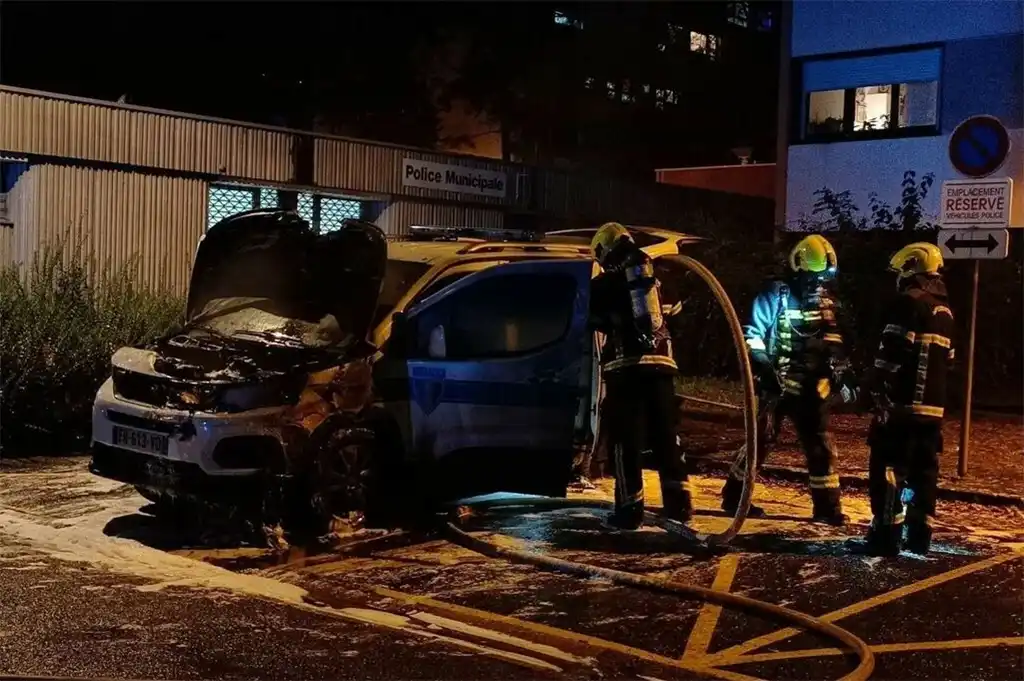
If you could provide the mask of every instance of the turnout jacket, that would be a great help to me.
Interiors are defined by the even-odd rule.
[[[676,373],[677,366],[673,356],[672,341],[662,313],[658,282],[654,275],[652,260],[635,246],[622,261],[594,278],[591,287],[590,322],[592,327],[607,336],[601,354],[602,370],[607,374],[633,367],[644,367],[657,372]]]
[[[887,310],[885,327],[875,360],[869,388],[879,407],[915,421],[935,421],[944,416],[948,375],[954,355],[951,337],[955,320],[949,307],[945,284],[939,276],[917,275]]]
[[[819,285],[803,293],[797,291],[785,281],[773,281],[754,299],[748,323],[744,327],[744,336],[754,361],[762,371],[766,369],[774,370],[784,393],[795,395],[817,394],[823,400],[830,395],[834,360],[843,358],[843,339],[836,318],[836,301],[826,289]]]

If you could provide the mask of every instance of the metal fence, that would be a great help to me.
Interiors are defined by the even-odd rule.
[[[259,208],[276,208],[279,204],[278,190],[270,187],[246,187],[213,185],[208,192],[207,229],[226,217],[242,212]],[[297,213],[315,229],[321,232],[332,231],[340,228],[342,220],[349,218],[361,218],[364,202],[358,200],[314,194],[309,192],[299,192],[297,199]]]

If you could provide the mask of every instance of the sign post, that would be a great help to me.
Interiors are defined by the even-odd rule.
[[[973,380],[980,265],[980,259],[1002,259],[1008,256],[1009,227],[1012,197],[1012,180],[1005,178],[984,179],[996,172],[1006,161],[1010,144],[1007,130],[996,117],[982,115],[969,118],[959,124],[950,136],[948,152],[951,163],[958,172],[969,179],[945,181],[942,186],[940,228],[937,242],[946,259],[974,259],[964,395],[964,411],[962,420],[958,458],[958,476],[966,476],[968,468],[973,391]]]

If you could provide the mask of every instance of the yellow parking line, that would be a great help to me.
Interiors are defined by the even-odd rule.
[[[833,622],[897,600],[904,597],[976,572],[1022,557],[1021,554],[1013,553],[999,555],[918,581],[820,616],[821,621]],[[706,662],[717,665],[737,664],[742,657],[756,650],[789,638],[800,633],[802,629],[786,628],[747,641],[718,652],[706,658]]]
[[[934,650],[955,650],[1007,646],[1024,646],[1024,637],[1003,637],[997,638],[952,640],[928,642],[913,642],[872,646],[871,651],[876,654],[927,651]],[[780,661],[815,657],[849,655],[849,650],[834,648],[822,648],[747,655],[735,661],[744,664]]]
[[[706,602],[702,607],[688,639],[682,658],[698,659],[705,657],[722,610],[722,606]],[[724,557],[720,564],[711,588],[717,591],[728,592],[738,569],[739,555],[731,554]]]
[[[707,668],[700,664],[690,664],[648,651],[579,633],[491,612],[436,600],[429,597],[396,591],[382,587],[375,587],[371,590],[379,595],[395,600],[450,613],[480,624],[499,625],[545,637],[556,639],[587,648],[613,652],[633,658],[709,676],[727,681],[750,681],[757,678],[725,670]]]

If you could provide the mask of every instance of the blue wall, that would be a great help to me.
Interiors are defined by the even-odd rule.
[[[1008,34],[1020,35],[1024,29],[1024,0],[795,0],[793,5],[792,56],[804,56],[872,49],[931,42],[942,42]]]
[[[1005,126],[1012,129],[1024,127],[1024,35],[1019,34],[949,42],[944,47],[942,79],[940,84],[941,92],[940,124],[943,133],[949,134],[959,122],[972,115],[987,114],[1001,119]],[[1000,0],[992,0],[997,5]]]

